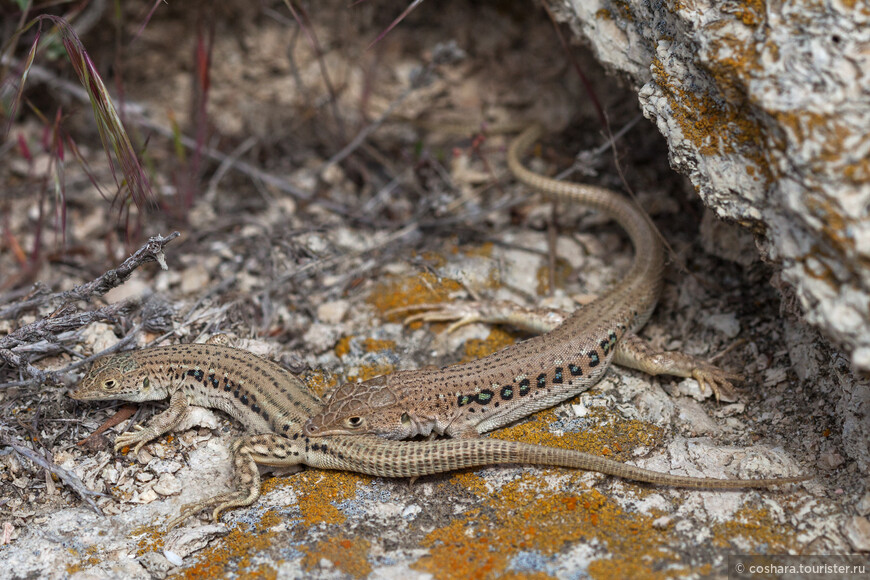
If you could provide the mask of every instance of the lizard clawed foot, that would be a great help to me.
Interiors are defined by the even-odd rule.
[[[116,438],[114,448],[116,452],[120,451],[123,447],[128,447],[133,446],[133,454],[137,455],[139,451],[142,447],[156,436],[149,430],[139,425],[134,425],[135,432],[131,432],[123,433]]]
[[[692,376],[699,384],[702,392],[706,392],[708,386],[715,397],[717,402],[733,402],[737,400],[737,396],[731,381],[744,381],[743,375],[726,371],[706,362],[697,362],[695,367],[692,371]]]
[[[395,315],[418,311],[418,313],[403,318],[403,325],[409,325],[414,322],[454,322],[447,327],[446,332],[451,333],[463,326],[477,322],[487,322],[488,318],[484,312],[487,308],[487,303],[473,302],[447,303],[427,303],[392,309],[386,312],[386,316]]]
[[[201,511],[215,506],[212,515],[212,519],[216,524],[219,520],[220,514],[230,508],[248,504],[242,502],[249,497],[249,493],[244,491],[234,491],[225,493],[203,501],[186,504],[181,508],[179,515],[173,518],[166,523],[166,529],[170,530],[182,524],[185,520]]]

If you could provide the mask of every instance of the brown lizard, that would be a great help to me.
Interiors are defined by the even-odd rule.
[[[808,477],[750,480],[697,478],[659,473],[572,450],[492,439],[397,442],[370,435],[309,438],[301,432],[304,421],[322,409],[322,403],[303,383],[279,365],[248,352],[213,343],[166,346],[114,354],[97,360],[71,396],[81,401],[120,400],[139,402],[170,398],[170,406],[151,420],[148,426],[117,436],[115,450],[130,446],[136,454],[142,446],[179,425],[191,405],[220,409],[240,421],[249,432],[231,444],[235,474],[235,490],[182,508],[180,515],[166,523],[171,528],[203,509],[212,508],[215,521],[226,509],[251,505],[260,496],[260,476],[256,464],[284,467],[304,464],[316,468],[346,470],[385,477],[415,477],[477,466],[508,463],[549,465],[585,469],[634,480],[681,487],[704,488],[761,487],[803,481]]]
[[[555,329],[477,360],[434,370],[401,371],[358,383],[344,384],[333,392],[324,409],[307,422],[303,431],[310,436],[369,433],[397,440],[434,433],[463,438],[475,437],[588,390],[600,380],[611,362],[651,373],[695,378],[702,386],[709,385],[718,398],[720,392],[732,389],[729,380],[741,378],[683,353],[655,352],[634,333],[644,325],[656,305],[663,283],[664,250],[660,238],[645,213],[636,204],[614,192],[600,187],[552,180],[524,168],[519,158],[539,137],[542,129],[534,125],[514,140],[508,149],[507,162],[511,173],[528,187],[563,201],[582,204],[605,212],[627,231],[636,252],[631,268],[617,285],[592,302],[580,308]]]

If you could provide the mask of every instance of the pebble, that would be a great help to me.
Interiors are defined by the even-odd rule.
[[[157,483],[151,488],[157,493],[163,496],[176,495],[180,493],[182,489],[182,485],[179,479],[170,473],[162,473]]]
[[[845,521],[843,528],[843,532],[852,547],[856,551],[870,551],[870,520],[864,517],[858,516],[853,516]]]

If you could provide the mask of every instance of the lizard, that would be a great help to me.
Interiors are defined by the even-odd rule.
[[[260,475],[256,464],[283,467],[303,465],[322,469],[347,470],[382,477],[416,477],[472,467],[506,463],[548,465],[583,469],[648,483],[695,488],[725,488],[762,487],[803,481],[809,477],[761,479],[707,479],[661,473],[569,449],[484,438],[473,440],[392,441],[373,435],[308,438],[301,429],[306,419],[321,409],[324,403],[294,375],[276,363],[248,352],[221,344],[222,338],[205,343],[154,347],[110,355],[97,359],[70,396],[79,401],[121,400],[139,402],[169,399],[169,407],[144,426],[118,436],[114,445],[115,452],[129,446],[136,454],[144,445],[179,425],[192,405],[219,409],[241,422],[248,432],[230,445],[234,470],[235,490],[182,507],[180,514],[166,523],[170,530],[201,510],[210,509],[215,522],[228,509],[252,505],[260,495]]]
[[[630,269],[612,289],[576,311],[554,328],[538,324],[539,329],[549,331],[479,359],[438,369],[402,371],[356,383],[345,383],[333,391],[322,411],[307,421],[303,431],[309,436],[373,433],[393,440],[435,434],[461,438],[472,438],[570,398],[596,385],[612,362],[652,374],[667,374],[697,379],[703,389],[709,385],[718,399],[721,391],[731,392],[731,381],[743,378],[680,352],[656,352],[635,334],[647,321],[655,307],[663,285],[664,249],[661,239],[645,212],[630,200],[610,190],[595,186],[554,180],[530,171],[519,159],[542,135],[542,127],[533,124],[512,141],[507,152],[507,166],[516,179],[526,186],[558,200],[585,205],[609,215],[626,231],[635,250]],[[501,311],[495,318],[517,319]]]

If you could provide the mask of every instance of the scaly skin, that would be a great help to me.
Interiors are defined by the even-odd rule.
[[[656,353],[633,334],[645,324],[654,309],[663,284],[664,251],[660,239],[644,212],[630,201],[612,191],[598,187],[553,180],[528,171],[518,159],[540,137],[539,127],[531,127],[514,140],[507,153],[508,166],[515,177],[530,188],[566,202],[582,204],[606,213],[627,231],[635,249],[633,264],[620,283],[589,304],[578,309],[561,324],[545,334],[511,346],[478,360],[434,370],[402,371],[358,383],[344,384],[334,391],[323,410],[308,421],[303,431],[310,436],[374,433],[394,440],[435,433],[456,437],[471,438],[568,399],[596,385],[612,361],[653,374],[669,374],[693,378],[711,387],[715,394],[731,391],[729,380],[740,378],[682,353]],[[491,316],[471,316],[465,320],[512,320],[503,308]]]
[[[805,477],[754,480],[693,478],[654,472],[580,452],[516,442],[484,439],[457,441],[396,442],[373,436],[328,436],[313,440],[302,434],[302,423],[323,407],[320,401],[303,383],[279,365],[244,351],[217,344],[192,344],[151,348],[112,355],[97,360],[71,396],[81,401],[120,400],[139,402],[170,398],[170,408],[152,419],[147,427],[117,437],[114,449],[132,446],[135,454],[145,444],[178,426],[191,405],[220,409],[240,421],[250,433],[232,442],[236,490],[183,508],[179,516],[166,523],[171,528],[203,509],[212,508],[215,521],[224,510],[252,504],[260,496],[260,478],[256,464],[286,467],[305,464],[316,468],[346,470],[384,477],[415,477],[477,466],[508,463],[535,464],[579,468],[649,483],[695,488],[721,488],[761,487],[803,481]]]

